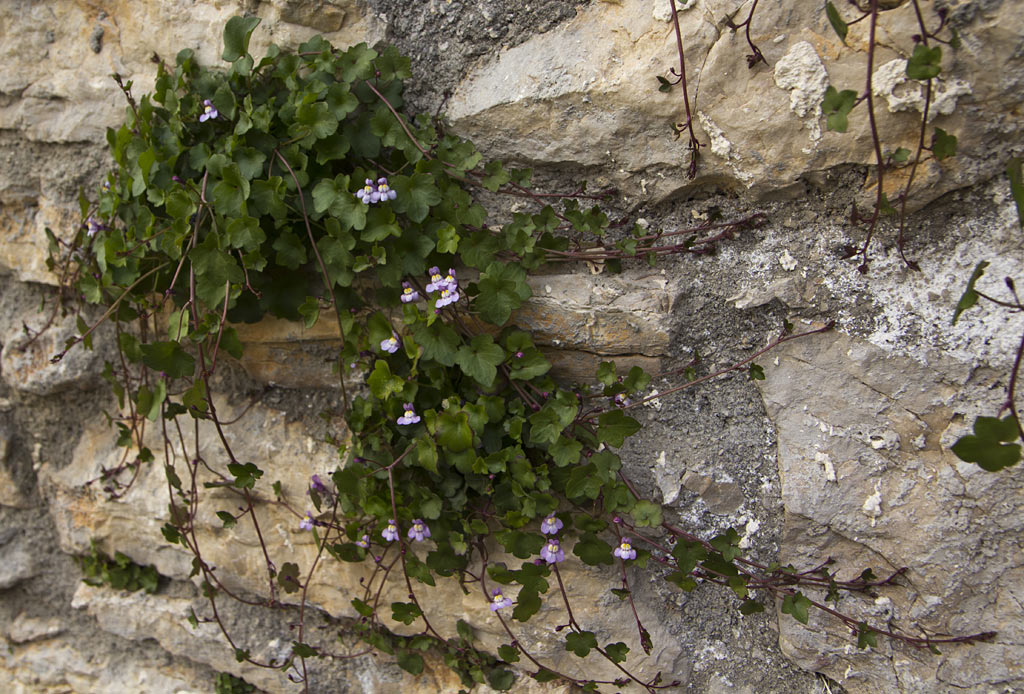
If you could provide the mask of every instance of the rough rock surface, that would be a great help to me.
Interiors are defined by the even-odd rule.
[[[909,567],[905,577],[874,599],[843,598],[840,608],[915,633],[998,631],[992,643],[943,647],[941,657],[880,641],[879,649],[858,652],[844,627],[815,615],[809,629],[778,613],[740,618],[733,598],[706,584],[686,594],[643,572],[632,576],[637,602],[657,648],[641,671],[665,670],[693,694],[1007,693],[1024,688],[1021,465],[993,476],[960,462],[947,450],[976,417],[999,409],[1023,317],[983,305],[950,327],[951,310],[976,262],[992,262],[981,287],[995,295],[1024,264],[1024,243],[1003,169],[1008,156],[1023,154],[1024,12],[1007,0],[921,3],[930,28],[941,5],[961,37],[960,49],[946,47],[927,122],[959,137],[958,156],[921,164],[908,206],[907,251],[923,272],[905,270],[886,219],[870,247],[870,272],[861,276],[841,250],[864,240],[849,224],[850,206],[873,195],[872,147],[863,103],[852,112],[848,134],[828,132],[819,107],[825,88],[864,90],[867,21],[852,25],[845,46],[831,30],[819,3],[760,3],[750,33],[768,61],[748,69],[745,34],[725,25],[745,18],[750,6],[734,0],[677,1],[701,157],[697,180],[687,180],[685,139],[674,139],[671,125],[685,119],[680,92],[659,93],[655,77],[678,62],[667,0],[533,0],[529,4],[484,0],[198,0],[192,3],[9,0],[0,4],[0,461],[0,677],[17,694],[209,692],[216,671],[232,672],[270,692],[296,692],[284,675],[241,666],[207,623],[193,631],[186,616],[206,606],[189,580],[190,560],[161,537],[167,486],[160,465],[146,467],[132,493],[111,502],[89,480],[119,460],[99,410],[112,411],[108,393],[94,387],[104,352],[75,350],[58,366],[47,360],[77,328],[64,318],[25,351],[24,327],[42,327],[52,303],[43,229],[65,236],[79,223],[76,197],[105,171],[104,129],[118,123],[125,107],[110,72],[132,79],[139,94],[152,83],[154,53],[166,61],[188,46],[206,63],[218,62],[222,24],[243,11],[264,19],[251,44],[256,54],[272,41],[290,47],[320,31],[338,46],[387,39],[412,58],[411,104],[443,115],[486,154],[537,168],[535,179],[568,190],[582,178],[621,190],[617,213],[671,231],[713,217],[765,212],[769,224],[721,244],[715,256],[676,258],[614,278],[589,268],[534,278],[534,298],[521,312],[563,372],[581,380],[608,356],[671,373],[698,355],[701,375],[747,358],[788,320],[800,329],[835,319],[837,331],[796,342],[757,359],[768,379],[718,378],[689,391],[666,394],[679,380],[656,379],[652,386],[666,395],[638,410],[646,429],[623,449],[627,468],[643,492],[665,501],[678,523],[706,537],[735,526],[752,557],[809,568],[831,555],[846,574]],[[225,411],[260,401],[228,434],[303,509],[308,476],[332,470],[337,456],[322,441],[341,432],[318,414],[337,407],[338,393],[329,388],[333,332],[268,323],[246,329],[247,361],[221,375]],[[912,3],[885,3],[872,87],[885,153],[916,144],[924,94],[904,76],[917,28]],[[383,656],[317,666],[312,692],[456,692],[459,681],[437,661],[415,679]],[[234,502],[220,489],[199,518],[200,536],[223,580],[251,595],[265,592],[265,566],[240,548],[254,548],[251,525],[225,530],[212,513]],[[81,586],[70,554],[84,554],[92,542],[157,567],[163,577],[155,596]],[[224,600],[224,615],[256,654],[285,658],[294,612],[249,610]],[[330,639],[352,615],[348,600],[360,570],[348,565],[318,574],[310,620],[320,638]],[[626,639],[604,574],[574,569],[572,587],[600,635]],[[259,507],[275,557],[307,565],[315,549],[293,514],[269,502]],[[439,585],[445,625],[466,618],[489,649],[503,641],[481,597]],[[541,644],[558,615],[544,615],[523,637]],[[893,200],[909,171],[897,166],[886,174],[886,191]],[[571,670],[581,663],[549,643],[543,656]],[[516,692],[559,691],[519,677]],[[202,443],[215,459],[219,444],[207,430]],[[835,3],[849,21],[854,7]]]

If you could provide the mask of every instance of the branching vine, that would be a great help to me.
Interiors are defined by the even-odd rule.
[[[373,50],[363,43],[341,52],[317,36],[290,53],[274,47],[257,63],[247,49],[259,19],[235,17],[224,28],[226,71],[204,69],[186,49],[170,68],[160,62],[154,93],[137,99],[119,79],[130,106],[127,122],[107,135],[116,166],[94,204],[82,198],[83,226],[69,243],[50,233],[51,254],[68,306],[106,306],[97,324],[83,323],[64,351],[89,340],[98,323],[115,324],[117,357],[104,369],[122,412],[113,419],[125,457],[100,477],[108,494],[123,495],[154,456],[146,427],[158,431],[170,504],[163,536],[193,556],[193,570],[210,607],[192,620],[216,623],[241,662],[282,670],[309,687],[308,658],[354,659],[367,651],[306,642],[305,618],[312,577],[336,561],[367,564],[369,575],[351,595],[355,634],[369,647],[392,654],[410,674],[424,671],[423,651],[434,648],[469,688],[479,682],[504,691],[516,681],[509,664],[526,661],[537,681],[560,679],[591,691],[634,684],[651,693],[677,683],[637,675],[626,642],[600,643],[575,612],[562,574],[569,550],[584,565],[613,567],[612,592],[630,605],[641,650],[652,653],[651,637],[638,615],[629,582],[634,571],[649,571],[688,591],[707,581],[734,590],[744,615],[774,604],[804,624],[812,607],[847,625],[862,648],[875,645],[877,633],[917,648],[987,639],[993,634],[915,636],[855,619],[837,608],[841,593],[871,593],[899,581],[902,570],[880,580],[868,570],[843,580],[828,561],[808,571],[745,559],[734,528],[708,539],[678,527],[629,480],[615,451],[642,426],[628,412],[642,404],[736,372],[764,378],[755,359],[786,342],[830,330],[831,323],[796,334],[788,323],[768,346],[733,364],[698,375],[696,362],[665,376],[684,381],[654,396],[646,391],[652,378],[637,367],[621,374],[614,363],[601,363],[595,387],[560,385],[530,334],[514,326],[514,311],[531,296],[526,273],[551,263],[602,262],[613,272],[626,263],[704,252],[768,221],[760,214],[678,230],[652,232],[627,220],[613,224],[596,203],[614,191],[558,193],[533,189],[530,172],[484,161],[472,144],[446,133],[436,118],[404,114],[401,83],[410,76],[409,63],[392,48]],[[308,511],[276,484],[261,482],[266,470],[235,457],[210,379],[223,359],[244,353],[234,325],[272,315],[313,325],[326,310],[342,337],[338,363],[347,430],[338,452],[344,462],[328,479],[310,478]],[[205,558],[196,520],[210,486],[226,492],[239,505],[215,513],[225,527],[249,524],[259,543],[267,578],[264,597],[251,598],[230,589]],[[223,597],[270,609],[297,603],[300,614],[290,657],[282,662],[258,660],[232,636],[217,606]],[[551,632],[572,653],[609,662],[612,679],[582,679],[553,669],[519,639],[517,626],[536,615],[546,598],[565,608],[564,622]],[[473,627],[459,619],[453,630],[429,609],[430,588],[446,578],[483,595],[479,608],[493,612],[510,641],[493,654],[476,647]],[[317,553],[307,568],[272,556],[261,527],[261,507],[283,507],[315,541]],[[496,226],[471,193],[480,189],[525,199],[532,208]],[[683,94],[693,178],[700,148],[692,126],[681,34],[673,14],[680,64],[675,76]],[[214,428],[225,454],[209,460],[199,444],[200,426]],[[855,105],[831,89],[830,128]],[[875,133],[879,194],[870,229],[883,211],[882,154]],[[744,22],[753,65],[765,59],[749,37],[756,1]],[[420,629],[411,636],[394,633],[397,624]],[[869,58],[866,98],[873,122]],[[354,374],[363,376],[351,394],[345,384]],[[407,597],[389,602],[393,589]]]

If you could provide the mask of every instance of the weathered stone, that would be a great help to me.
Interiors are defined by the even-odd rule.
[[[211,691],[214,674],[205,667],[198,667],[185,659],[172,659],[140,644],[133,644],[131,649],[111,647],[103,653],[91,648],[92,644],[65,637],[20,644],[0,640],[0,680],[9,694],[123,694],[128,691],[140,694],[206,694]]]
[[[123,456],[108,428],[98,423],[85,431],[70,464],[58,470],[46,463],[40,471],[40,486],[47,498],[63,551],[81,554],[93,543],[109,554],[119,550],[140,564],[153,565],[163,575],[186,580],[192,571],[191,555],[164,540],[159,529],[165,521],[167,484],[157,441],[150,444],[158,460],[141,469],[131,489],[115,500],[106,499],[96,485],[84,486],[105,468],[113,468]],[[284,497],[297,512],[306,509],[305,491],[312,473],[326,474],[337,465],[334,450],[302,434],[302,424],[287,421],[284,414],[258,405],[224,431],[237,459],[253,462],[266,472],[265,479],[280,481]],[[235,527],[226,530],[214,512],[237,509],[240,500],[222,486],[206,490],[202,507],[196,509],[195,534],[207,563],[217,568],[217,576],[230,590],[262,595],[267,592],[267,571],[252,523],[243,517]],[[436,589],[420,586],[417,591],[432,623],[444,636],[454,636],[456,620],[464,619],[474,627],[481,648],[493,651],[508,639],[479,588],[465,595],[455,579],[439,579]],[[638,643],[618,627],[632,620],[629,605],[607,595],[607,573],[572,562],[566,563],[561,571],[570,597],[578,607],[575,615],[602,639],[623,639],[635,653],[642,653]],[[606,662],[580,659],[566,650],[561,640],[548,638],[552,628],[565,618],[557,600],[550,600],[529,624],[515,628],[519,637],[543,663],[574,676],[614,678],[617,671]],[[299,529],[300,517],[283,506],[262,499],[256,507],[263,538],[276,567],[291,560],[304,570],[311,565],[317,550],[309,533]],[[306,589],[308,602],[336,617],[356,617],[351,601],[371,575],[371,565],[330,562],[316,573]],[[212,469],[222,469],[226,462],[222,444],[213,426],[200,422],[199,450]],[[671,643],[671,629],[683,628],[650,605],[637,606],[655,641]],[[640,656],[631,664],[636,675],[650,677],[659,670],[672,671],[675,653],[670,648],[649,657]],[[392,580],[380,598],[386,602],[407,599],[408,588]],[[229,421],[238,407],[221,400],[216,403],[221,417]],[[385,610],[383,623],[399,634],[418,628],[391,621]],[[491,548],[491,560],[519,563]],[[189,484],[180,460],[178,475]],[[215,479],[207,473],[200,475],[200,483]]]
[[[60,619],[55,617],[46,619],[28,617],[25,613],[21,613],[6,629],[6,637],[16,643],[25,643],[53,637],[65,631],[65,626]]]
[[[909,570],[896,587],[880,589],[887,608],[879,615],[878,604],[856,598],[843,599],[839,608],[857,617],[900,626],[906,634],[968,634],[996,630],[995,642],[968,646],[941,646],[942,656],[897,647],[880,639],[878,651],[858,653],[844,627],[827,620],[812,622],[809,629],[785,617],[780,622],[780,642],[785,652],[803,667],[827,673],[853,694],[883,691],[922,692],[955,685],[958,691],[983,693],[991,686],[1022,686],[1021,652],[1012,647],[1024,634],[1024,609],[1018,599],[1021,582],[1019,535],[1024,528],[1024,487],[1018,475],[992,474],[956,459],[947,447],[969,428],[954,417],[954,412],[975,411],[957,375],[950,375],[939,359],[926,366],[837,332],[791,342],[779,350],[776,363],[765,368],[767,379],[758,382],[770,417],[778,429],[779,463],[787,522],[779,560],[805,569],[831,556],[853,576],[870,565],[880,577],[906,566]],[[993,412],[999,395],[988,395]]]
[[[38,571],[31,554],[21,542],[13,541],[0,547],[0,590],[8,589],[27,579],[37,575]]]
[[[645,0],[625,0],[620,3],[594,3],[581,9],[576,19],[483,62],[457,89],[447,110],[458,132],[486,145],[487,155],[515,160],[571,162],[579,166],[598,168],[622,189],[639,191],[639,198],[665,199],[686,186],[710,183],[763,190],[788,186],[808,172],[847,163],[874,164],[874,154],[864,105],[851,114],[848,134],[825,132],[820,105],[826,86],[858,90],[865,81],[867,21],[853,24],[845,47],[829,26],[820,5],[789,2],[757,7],[750,34],[768,61],[748,69],[745,57],[750,51],[743,32],[726,28],[727,16],[741,22],[748,11],[732,2],[709,1],[679,14],[694,118],[699,122],[704,148],[696,182],[686,180],[686,138],[675,139],[670,125],[685,120],[679,89],[661,94],[653,77],[679,65],[670,16],[648,10]],[[956,24],[965,46],[944,61],[944,71],[936,81],[930,121],[959,138],[958,157],[938,163],[931,159],[918,168],[912,207],[954,188],[986,178],[998,169],[988,156],[992,147],[1024,142],[1020,124],[1006,115],[1020,108],[1024,70],[1001,45],[1017,45],[1010,37],[1024,32],[1024,17],[1009,3],[969,3],[974,10]],[[914,46],[910,36],[920,33],[911,2],[880,16],[875,90],[883,100],[876,113],[887,151],[917,143],[919,123],[901,111],[920,107],[924,97],[917,85],[901,82],[894,65]],[[893,192],[902,184],[901,175],[892,175]],[[934,18],[931,3],[924,3],[924,16]]]
[[[41,332],[26,333],[22,326],[15,327],[3,338],[3,348],[0,354],[0,370],[6,383],[12,388],[37,395],[49,395],[72,388],[85,389],[94,387],[101,382],[100,372],[102,368],[103,354],[101,349],[89,350],[80,345],[68,351],[66,355],[56,363],[52,363],[52,358],[65,350],[65,343],[69,338],[79,335],[74,315],[69,315]],[[110,325],[104,324],[91,337],[98,347],[112,331]],[[30,320],[37,325],[44,322],[35,313]]]

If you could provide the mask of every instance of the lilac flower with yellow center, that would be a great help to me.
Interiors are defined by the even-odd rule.
[[[299,524],[300,529],[305,530],[312,530],[315,524],[315,521],[310,511],[306,511],[306,516]]]
[[[364,534],[355,544],[361,548],[368,549],[369,545],[369,535]]]
[[[380,347],[383,351],[394,354],[398,350],[400,343],[397,334],[393,333],[391,337],[381,341]]]
[[[415,519],[407,534],[408,538],[417,541],[422,541],[431,536],[429,528],[421,519]]]
[[[491,611],[496,611],[503,608],[511,606],[514,601],[510,598],[506,597],[502,594],[501,590],[496,588],[492,592],[492,598],[489,607]]]
[[[209,99],[203,100],[204,112],[200,115],[199,120],[201,123],[211,119],[215,119],[219,117],[219,112]]]
[[[365,186],[355,193],[355,196],[362,202],[368,205],[377,202],[379,199],[379,195],[374,188],[372,179],[367,178],[365,181]]]
[[[427,292],[433,292],[441,290],[445,285],[444,279],[442,276],[438,267],[436,266],[429,269],[430,281],[425,288]]]
[[[614,404],[619,407],[626,407],[632,405],[632,400],[627,397],[625,393],[620,393],[614,396]]]
[[[402,303],[409,303],[418,300],[420,297],[418,291],[413,288],[408,282],[402,282],[402,286],[403,290],[400,299]]]
[[[397,196],[397,192],[389,187],[386,177],[382,177],[377,180],[376,192],[378,196],[378,201],[385,200],[394,200]]]
[[[382,531],[382,538],[386,541],[391,542],[398,539],[399,535],[396,521],[390,519],[384,531]]]
[[[555,534],[562,529],[564,523],[552,513],[542,520],[541,525],[541,533],[546,534]]]
[[[407,425],[417,423],[421,421],[421,417],[416,414],[412,403],[404,403],[404,414],[396,420],[396,423],[400,425]]]
[[[613,555],[623,560],[630,560],[635,559],[637,554],[636,550],[632,547],[630,538],[623,538],[619,546],[613,551]]]
[[[556,538],[551,538],[541,550],[540,555],[548,564],[551,564],[563,561],[565,557],[564,552],[561,548],[559,542]]]
[[[87,236],[91,238],[99,231],[107,227],[98,219],[95,217],[91,216],[86,220],[87,230]]]
[[[451,289],[447,288],[442,289],[440,297],[436,300],[435,307],[438,309],[458,301],[460,297],[457,289]]]

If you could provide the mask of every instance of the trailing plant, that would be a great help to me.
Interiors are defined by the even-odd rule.
[[[159,575],[153,566],[140,566],[118,550],[112,559],[93,544],[89,554],[74,558],[83,574],[83,582],[93,586],[108,586],[115,589],[131,592],[142,590],[148,593],[155,593],[159,584]]]
[[[215,694],[250,694],[256,690],[255,686],[242,679],[227,673],[222,672],[217,674],[215,681]]]
[[[642,680],[632,669],[635,656],[623,639],[602,644],[574,610],[561,571],[569,561],[610,570],[613,594],[633,608],[628,638],[649,656],[652,641],[633,604],[631,575],[646,570],[688,591],[707,581],[734,591],[742,614],[751,614],[778,600],[783,612],[806,624],[813,607],[848,625],[860,648],[874,645],[877,633],[918,647],[983,639],[992,634],[939,638],[866,623],[837,610],[839,595],[895,584],[902,572],[878,579],[868,570],[844,581],[828,561],[807,571],[745,558],[735,529],[708,538],[677,526],[630,482],[617,451],[642,425],[630,414],[642,404],[729,373],[765,377],[755,359],[786,341],[829,330],[830,324],[795,334],[787,323],[767,347],[732,365],[710,370],[696,361],[671,375],[684,382],[655,395],[643,370],[601,363],[594,387],[560,383],[530,334],[514,324],[514,312],[532,295],[526,274],[552,262],[602,261],[607,269],[664,255],[706,253],[741,231],[765,223],[763,214],[671,231],[649,231],[627,219],[613,222],[595,202],[613,193],[557,192],[532,187],[531,172],[485,161],[472,144],[447,132],[441,120],[404,114],[402,92],[410,64],[391,47],[337,50],[317,36],[290,53],[273,46],[258,62],[247,51],[259,19],[235,17],[224,28],[224,71],[200,67],[190,49],[179,53],[173,67],[160,62],[154,92],[137,100],[125,82],[126,122],[107,136],[116,165],[95,203],[82,196],[83,225],[68,243],[50,234],[52,262],[72,303],[99,305],[115,329],[117,354],[104,369],[121,411],[112,418],[124,458],[99,479],[111,497],[121,496],[156,455],[147,445],[146,428],[156,429],[170,499],[163,537],[189,552],[210,611],[192,620],[217,623],[240,661],[287,671],[308,686],[307,659],[355,657],[338,646],[309,643],[305,630],[306,595],[315,571],[330,571],[327,559],[368,564],[371,575],[352,597],[353,633],[415,675],[424,669],[423,651],[432,649],[470,685],[481,682],[505,691],[516,679],[509,665],[517,662],[539,680],[561,679],[589,690],[632,683],[652,692],[667,686],[660,674]],[[235,456],[213,396],[212,377],[219,363],[244,351],[233,324],[269,315],[310,324],[333,320],[343,341],[337,359],[347,432],[336,434],[342,463],[329,479],[312,476],[306,501],[288,497],[260,466]],[[224,526],[251,524],[266,566],[266,594],[253,600],[231,590],[204,556],[195,520],[210,486],[232,494],[236,503],[216,511]],[[301,606],[289,659],[262,663],[231,635],[216,606],[224,596],[273,609],[291,601]],[[550,633],[576,656],[604,658],[616,674],[607,680],[581,679],[551,669],[520,640],[520,626],[535,616],[545,601],[565,612],[564,623]],[[493,613],[509,639],[494,655],[479,650],[469,623],[440,624],[428,604],[431,587],[445,578],[478,595],[481,614]],[[314,538],[318,553],[308,567],[271,556],[259,516],[263,504],[279,504]],[[531,207],[496,225],[474,195],[481,191],[516,196]],[[216,429],[225,454],[214,460],[198,444],[199,424]],[[88,342],[97,325],[80,320],[80,332],[65,348]],[[414,635],[392,633],[387,624],[417,625]],[[398,602],[383,597],[396,584],[406,597]]]

